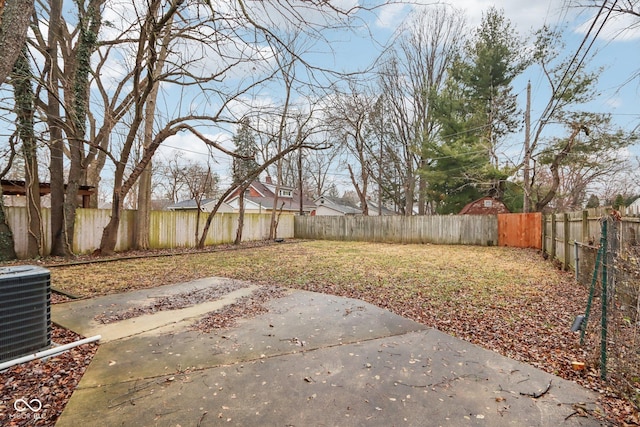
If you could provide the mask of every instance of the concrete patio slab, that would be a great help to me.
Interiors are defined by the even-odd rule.
[[[268,313],[239,321],[235,327],[205,333],[188,328],[195,318],[181,319],[177,312],[173,323],[101,344],[93,360],[56,426],[94,425],[97,419],[103,426],[192,426],[223,425],[246,426],[455,426],[459,425],[514,426],[601,425],[594,419],[579,416],[585,411],[595,409],[596,394],[570,382],[463,341],[358,300],[300,291],[290,291],[286,296],[267,302]],[[84,323],[110,304],[137,304],[144,299],[139,295],[115,296],[92,300],[57,305],[53,318],[72,324]],[[221,282],[212,279],[202,286],[218,286]],[[84,325],[85,335],[97,331]]]

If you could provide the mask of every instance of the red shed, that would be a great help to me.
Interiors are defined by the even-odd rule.
[[[487,196],[469,203],[461,210],[459,214],[478,215],[484,215],[497,214],[510,213],[509,209],[506,206],[503,202],[495,198]]]

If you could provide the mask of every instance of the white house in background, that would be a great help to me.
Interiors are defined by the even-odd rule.
[[[362,210],[356,205],[344,200],[325,196],[321,196],[315,200],[316,208],[315,216],[349,216],[362,215]]]
[[[633,214],[635,215],[640,214],[640,198],[638,198],[634,201],[627,207],[626,212],[629,214]]]
[[[271,179],[268,175],[264,183],[257,180],[253,181],[245,191],[244,198],[244,203],[245,213],[267,213],[273,211],[276,200],[276,191],[278,192],[277,203],[275,209],[280,212],[299,213],[301,200],[298,190],[291,187],[282,186],[278,187]],[[239,211],[240,188],[238,188],[228,196],[225,201],[235,212]],[[302,210],[304,215],[313,215],[316,209],[316,205],[310,200],[303,196],[302,201]]]
[[[379,214],[378,204],[370,200],[367,201],[368,207],[368,215],[371,216],[378,216]],[[387,208],[383,205],[380,210],[382,216],[387,216],[398,215],[398,213],[392,210]]]
[[[197,204],[195,199],[191,199],[175,203],[170,205],[166,207],[167,210],[176,211],[195,211],[197,208]],[[203,199],[200,203],[200,210],[203,212],[211,212],[217,203],[218,199],[213,199],[209,198],[207,199]],[[226,203],[223,202],[219,208],[218,207],[217,213],[230,213],[234,212],[233,208]]]
[[[316,211],[316,215],[321,216],[351,216],[362,215],[362,209],[359,205],[344,199],[322,196],[315,200],[317,208]],[[368,216],[378,216],[379,212],[378,205],[372,201],[368,201]],[[381,210],[383,216],[390,215],[396,215],[396,213],[388,209],[383,206]]]

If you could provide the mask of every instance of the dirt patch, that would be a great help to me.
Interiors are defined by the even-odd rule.
[[[215,329],[233,327],[239,318],[251,318],[268,311],[263,304],[270,300],[283,297],[287,294],[286,290],[276,286],[261,286],[250,295],[242,298],[220,310],[209,313],[204,317],[192,326],[192,329],[207,333]]]
[[[158,298],[153,303],[140,307],[135,307],[124,310],[111,310],[95,316],[94,319],[100,323],[107,324],[143,315],[156,313],[161,311],[181,309],[204,302],[217,300],[229,293],[248,286],[248,284],[237,282],[183,293],[175,295]]]

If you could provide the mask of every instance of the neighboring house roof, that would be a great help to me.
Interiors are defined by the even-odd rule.
[[[326,196],[322,196],[315,200],[316,205],[318,208],[316,215],[363,215],[362,209],[359,204],[354,203],[348,200],[340,198],[334,198]],[[378,206],[376,203],[369,200],[367,201],[368,209],[368,214],[371,216],[378,216]],[[381,210],[383,216],[395,215],[397,213],[383,206]]]
[[[171,200],[167,199],[152,199],[151,202],[151,210],[166,210],[169,206],[173,204]]]
[[[374,216],[378,215],[378,204],[369,200],[368,202],[367,200],[368,207],[368,211],[370,216]],[[386,216],[397,215],[397,213],[387,208],[383,205],[381,209],[381,212],[382,216]]]
[[[197,210],[197,204],[195,199],[187,200],[172,204],[166,207],[167,210],[171,210],[175,211],[180,210]],[[211,198],[206,198],[208,199],[203,199],[200,203],[201,210],[207,212],[211,212],[215,206],[218,200]],[[225,202],[219,207],[218,212],[231,212],[232,210]]]
[[[492,197],[487,196],[474,201],[469,203],[461,210],[459,214],[478,215],[484,215],[504,213],[510,213],[509,209],[506,206],[503,202],[499,200]]]
[[[245,203],[245,210],[273,210],[276,193],[278,187],[268,180],[264,183],[257,180],[253,181],[247,189],[244,197]],[[290,212],[299,212],[300,208],[300,199],[298,190],[290,187],[280,186],[277,205],[275,209]],[[224,201],[237,210],[239,197],[239,187],[229,195]],[[314,211],[316,206],[312,201],[303,196],[302,204],[303,212],[310,213]]]
[[[355,205],[347,201],[341,199],[322,196],[315,200],[316,207],[323,209],[318,209],[316,215],[362,215],[362,209]]]

